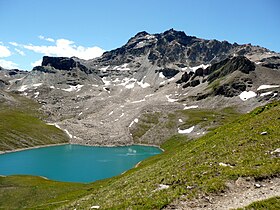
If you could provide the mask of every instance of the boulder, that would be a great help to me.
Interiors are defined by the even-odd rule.
[[[181,77],[182,78],[175,83],[179,84],[189,81],[190,77],[189,73],[185,72]]]

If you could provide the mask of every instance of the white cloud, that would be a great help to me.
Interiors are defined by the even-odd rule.
[[[70,57],[74,56],[78,57],[82,59],[86,59],[86,60],[101,56],[103,54],[104,50],[100,48],[95,46],[91,47],[76,46],[73,41],[65,39],[59,39],[55,41],[55,45],[49,46],[40,45],[42,46],[36,46],[31,44],[27,45],[23,45],[24,48],[29,50],[49,56],[55,56]],[[45,37],[41,36],[38,37],[41,39],[46,39]],[[50,39],[52,38],[47,38]]]
[[[31,63],[32,68],[33,67],[38,66],[40,66],[42,62],[42,59],[40,59],[36,61]]]
[[[0,57],[7,57],[11,56],[11,52],[10,51],[6,46],[0,45]]]
[[[16,48],[15,47],[15,51],[19,54],[23,56],[25,56],[25,53],[23,51]]]
[[[11,61],[7,61],[3,59],[0,59],[0,66],[7,69],[15,69],[20,68],[17,66],[19,65]]]
[[[9,42],[9,44],[15,46],[15,47],[19,46],[19,44],[15,42]]]
[[[45,37],[41,35],[37,36],[40,38],[38,39],[45,40],[51,42],[55,42],[55,40],[54,39]]]

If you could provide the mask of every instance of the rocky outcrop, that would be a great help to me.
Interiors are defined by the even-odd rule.
[[[206,79],[210,82],[212,82],[215,80],[230,74],[235,71],[239,71],[247,74],[251,71],[253,71],[255,70],[255,66],[253,62],[250,61],[250,60],[243,56],[237,56],[239,57],[234,57],[231,59],[228,58],[222,61],[207,68],[206,71],[209,75],[208,79]]]
[[[172,78],[173,77],[179,73],[180,71],[175,69],[165,68],[166,69],[161,69],[155,72],[160,72],[168,79]]]
[[[271,57],[265,58],[261,60],[260,61],[260,62],[262,66],[274,69],[280,69],[280,56],[273,56]]]
[[[86,73],[91,73],[89,69],[85,66],[80,63],[81,62],[76,61],[72,58],[64,57],[54,57],[44,56],[43,59],[42,63],[42,67],[53,67],[54,69],[70,71],[75,68],[78,68]],[[35,70],[40,71],[49,71],[44,68],[42,68],[38,67],[40,68],[35,68]]]
[[[2,79],[0,79],[0,89],[5,87],[10,84],[9,82]]]

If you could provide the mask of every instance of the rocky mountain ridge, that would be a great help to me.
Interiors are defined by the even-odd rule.
[[[131,132],[145,113],[168,113],[176,110],[194,108],[220,108],[233,106],[244,112],[273,100],[279,100],[280,74],[279,68],[280,60],[279,54],[257,46],[232,44],[215,40],[206,40],[187,35],[183,32],[171,30],[158,34],[149,34],[145,32],[140,32],[133,37],[123,46],[114,50],[104,53],[101,57],[87,61],[76,58],[52,57],[44,56],[42,65],[36,67],[30,72],[26,72],[15,70],[0,69],[0,88],[4,91],[13,91],[35,100],[42,104],[41,109],[48,114],[48,121],[64,130],[69,136],[70,142],[74,143],[94,145],[121,145],[135,143]],[[172,133],[166,131],[166,135],[157,136],[149,142],[142,138],[138,139],[138,143],[160,143]],[[207,131],[195,125],[193,132],[187,134],[196,137],[196,133],[203,133]],[[179,129],[182,122],[176,124]],[[152,127],[148,132],[153,133]]]

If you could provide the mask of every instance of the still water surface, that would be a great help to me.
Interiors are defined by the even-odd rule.
[[[140,161],[157,154],[161,153],[160,149],[156,147],[132,145],[134,146],[114,147],[95,147],[76,145],[62,145],[58,146],[55,146],[39,148],[4,154],[0,154],[0,175],[14,175],[19,174],[43,176],[53,180],[72,182],[80,182],[87,183],[121,174],[123,172],[135,166]]]

